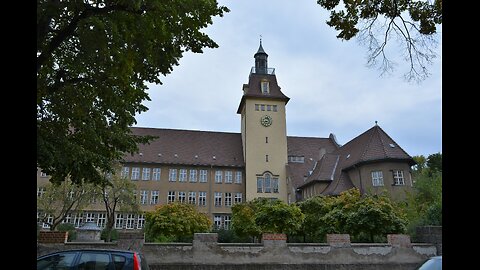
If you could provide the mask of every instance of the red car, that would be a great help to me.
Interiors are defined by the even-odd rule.
[[[65,250],[44,255],[37,258],[37,270],[88,270],[92,269],[113,270],[149,270],[149,268],[146,260],[142,254],[134,251],[99,249],[76,249],[72,250]]]

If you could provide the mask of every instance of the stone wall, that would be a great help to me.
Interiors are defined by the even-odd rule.
[[[437,251],[438,255],[442,255],[442,226],[422,226],[416,228],[416,241],[420,243],[429,243],[433,244],[437,247]]]
[[[283,270],[298,269],[302,270],[315,269],[331,270],[336,269],[369,270],[384,269],[395,270],[414,269],[429,257],[437,254],[435,245],[411,243],[409,237],[404,235],[397,236],[392,234],[389,238],[390,243],[378,244],[366,244],[350,243],[350,238],[345,235],[330,235],[330,243],[289,244],[281,237],[269,237],[268,241],[279,241],[275,243],[264,242],[257,244],[229,243],[217,243],[217,234],[195,234],[193,243],[145,243],[133,249],[142,252],[145,256],[152,270],[158,269],[173,270],[188,270],[193,269],[197,270],[210,269],[218,270],[229,269],[237,270],[276,269]],[[116,242],[107,247],[106,243],[100,248],[118,248],[123,244]],[[73,244],[68,243],[63,245],[55,244],[57,248],[74,248]],[[42,253],[49,245],[43,244],[37,253]],[[92,243],[85,243],[84,248],[92,247]],[[77,249],[80,243],[75,243]]]

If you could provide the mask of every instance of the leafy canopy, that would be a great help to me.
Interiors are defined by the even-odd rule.
[[[97,169],[103,172],[112,172],[111,161],[120,159],[127,153],[137,152],[137,143],[147,143],[152,137],[139,137],[132,135],[129,127],[136,123],[134,116],[149,109],[141,103],[149,99],[145,82],[161,84],[159,76],[169,74],[185,52],[202,53],[204,48],[215,48],[219,46],[200,30],[212,23],[212,16],[221,16],[230,10],[213,0],[119,0],[57,1],[37,0],[37,166],[51,176],[51,181],[57,183],[65,180],[68,175],[75,184],[84,181],[98,183],[103,178]]]

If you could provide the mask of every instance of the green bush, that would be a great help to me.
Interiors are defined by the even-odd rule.
[[[62,223],[57,226],[57,231],[64,232],[68,232],[68,239],[67,241],[69,242],[73,240],[76,240],[76,230],[74,225],[69,223]]]
[[[118,231],[116,229],[112,228],[111,233],[111,237],[110,242],[114,241],[118,239]],[[106,242],[107,242],[108,230],[107,228],[104,228],[101,233],[100,239],[105,241]]]

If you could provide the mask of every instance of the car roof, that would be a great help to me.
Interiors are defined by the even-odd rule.
[[[83,249],[79,248],[74,248],[76,249],[68,249],[55,251],[50,253],[39,256],[38,257],[38,258],[54,254],[58,253],[71,252],[83,252],[87,251],[106,252],[125,253],[133,254],[135,252],[139,253],[140,252],[129,250],[111,249],[91,248],[87,248]]]

